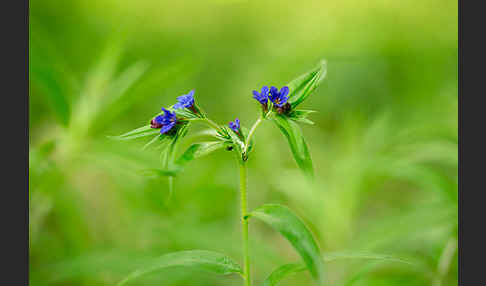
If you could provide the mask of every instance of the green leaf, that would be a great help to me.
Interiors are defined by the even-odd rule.
[[[325,262],[331,262],[336,260],[347,259],[358,259],[377,260],[395,262],[403,263],[408,264],[413,264],[405,259],[398,258],[391,255],[363,252],[333,252],[331,253],[326,253],[323,257]]]
[[[129,282],[147,274],[173,267],[195,267],[210,272],[221,275],[226,275],[234,273],[242,274],[242,270],[240,266],[230,258],[222,254],[216,252],[201,250],[192,250],[188,251],[183,251],[166,254],[152,261],[141,268],[133,272],[116,285],[119,286],[124,285]]]
[[[185,109],[176,109],[170,108],[175,112],[178,117],[179,118],[194,119],[201,119],[197,115],[190,111]]]
[[[324,281],[325,277],[323,261],[322,261],[319,248],[312,234],[299,217],[298,217],[287,208],[281,205],[273,204],[266,204],[250,213],[247,217],[254,217],[264,222],[282,234],[291,244],[296,250],[302,258],[305,264],[309,270],[312,276],[318,285],[324,285]]]
[[[149,142],[147,142],[142,148],[142,150],[144,150],[154,143],[158,140],[161,140],[162,135],[160,134],[155,135]]]
[[[394,262],[400,263],[413,264],[408,261],[391,255],[381,254],[362,252],[333,252],[324,254],[323,259],[326,263],[344,259],[357,259],[374,260]],[[281,266],[274,270],[272,272],[265,280],[262,286],[271,286],[275,285],[282,280],[287,277],[293,274],[307,270],[307,267],[301,264],[290,263]]]
[[[140,127],[125,133],[121,135],[115,136],[108,136],[109,138],[117,140],[129,140],[133,139],[147,136],[154,135],[158,133],[160,134],[160,130],[151,128],[149,124],[144,126]]]
[[[183,166],[189,162],[195,159],[209,154],[224,147],[225,143],[221,141],[217,141],[215,142],[204,142],[192,144],[179,158],[176,162],[176,165]]]
[[[71,105],[72,95],[78,92],[78,87],[79,83],[71,68],[65,60],[67,56],[62,54],[63,49],[58,49],[52,40],[52,35],[42,28],[43,24],[39,23],[31,24],[31,27],[37,27],[29,33],[29,78],[30,84],[29,93],[29,97],[37,96],[37,93],[45,98],[45,101],[52,110],[57,120],[64,126],[68,125],[71,115]],[[33,18],[32,21],[36,22]]]
[[[180,170],[176,168],[173,168],[168,170],[152,168],[153,169],[144,169],[139,171],[141,175],[154,178],[163,177],[173,177],[177,175],[177,174]]]
[[[300,76],[287,84],[290,90],[288,102],[290,103],[292,108],[296,107],[306,99],[315,89],[322,81],[325,77],[327,73],[327,60],[322,60],[317,67],[306,73]]]
[[[315,123],[307,118],[308,115],[317,111],[312,110],[292,110],[287,116],[294,121],[299,122],[300,122],[312,125]]]
[[[263,286],[273,286],[285,278],[295,273],[307,270],[307,267],[303,265],[299,264],[285,264],[272,271],[272,272],[264,281],[262,285]]]
[[[242,161],[241,162],[245,161],[243,149],[244,149],[244,143],[242,139],[235,132],[229,128],[225,126],[222,126],[221,129],[220,139],[226,142],[229,142],[233,146],[235,153],[236,151],[238,161]],[[241,130],[244,136],[245,129],[242,126]]]
[[[144,125],[144,126],[134,129],[123,134],[118,136],[111,136],[114,137],[125,137],[141,133],[151,130],[153,129],[149,126],[151,125]]]
[[[313,178],[314,174],[312,162],[309,151],[301,130],[299,126],[294,122],[288,118],[280,115],[276,115],[272,120],[276,124],[287,139],[294,158],[299,167],[305,174],[311,178]]]

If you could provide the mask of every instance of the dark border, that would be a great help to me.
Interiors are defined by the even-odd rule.
[[[1,259],[3,263],[2,280],[1,285],[29,285],[29,182],[28,178],[29,172],[29,80],[29,0],[21,1],[6,1],[2,2],[0,22],[2,30],[2,39],[0,47],[2,48],[2,100],[0,116],[2,124],[2,131],[1,141],[3,146],[1,159],[2,165],[2,179],[0,215],[2,222],[2,253]]]
[[[458,123],[459,167],[458,165],[459,183],[459,235],[458,240],[459,246],[458,250],[459,256],[458,266],[459,276],[459,285],[485,285],[484,278],[484,260],[486,253],[484,243],[486,239],[485,230],[485,201],[481,197],[486,191],[484,180],[485,176],[484,165],[486,140],[485,139],[485,116],[486,112],[484,103],[486,95],[485,87],[486,47],[484,33],[485,22],[484,9],[478,5],[484,3],[477,1],[459,0],[458,11],[458,93],[459,113]]]

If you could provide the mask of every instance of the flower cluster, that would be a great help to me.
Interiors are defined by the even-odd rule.
[[[160,133],[165,134],[169,132],[177,124],[177,120],[176,113],[168,110],[162,107],[163,114],[159,115],[152,119],[150,123],[151,127],[156,129],[161,128]],[[196,113],[196,111],[194,108],[194,89],[187,94],[180,96],[177,99],[178,102],[174,105],[174,109],[180,109],[187,108],[191,110]]]
[[[234,132],[239,133],[240,129],[240,121],[237,117],[234,122],[229,122],[229,126]]]
[[[154,128],[161,128],[160,133],[163,134],[167,133],[169,131],[176,125],[177,121],[176,114],[164,108],[161,109],[164,113],[163,115],[159,115],[152,119],[151,123],[151,127]]]
[[[263,86],[260,92],[253,90],[253,98],[257,100],[262,106],[266,113],[268,110],[268,100],[270,100],[275,110],[280,114],[287,113],[290,109],[290,104],[287,102],[289,98],[289,88],[286,86],[282,87],[279,92],[277,87],[273,86],[269,89],[268,86]],[[163,108],[162,107],[163,114],[155,117],[150,123],[151,128],[161,129],[159,133],[164,134],[170,131],[177,123],[176,113]],[[194,95],[195,91],[192,90],[187,94],[177,97],[177,103],[172,107],[175,109],[183,109],[185,108],[190,110],[195,114],[199,114],[199,111],[197,107],[196,109]],[[237,117],[235,121],[228,124],[233,131],[240,134],[240,121]]]
[[[288,95],[289,91],[289,88],[286,86],[282,87],[279,92],[277,88],[273,86],[272,86],[270,90],[270,95],[269,97],[273,104],[277,107],[281,107],[285,104],[286,104],[289,97]]]
[[[279,92],[277,87],[273,86],[269,89],[267,86],[263,86],[260,93],[254,89],[253,94],[253,98],[257,100],[263,107],[264,111],[268,111],[268,100],[270,100],[278,113],[287,113],[290,109],[290,104],[287,102],[289,98],[288,93],[289,95],[289,88],[286,86],[282,87]]]
[[[259,102],[264,106],[266,106],[268,101],[268,96],[269,90],[268,86],[263,86],[260,94],[258,91],[254,90],[253,93],[254,96],[252,97],[255,99]]]
[[[177,97],[177,101],[179,101],[173,106],[174,108],[175,109],[192,108],[194,105],[194,90],[191,90],[188,94]]]

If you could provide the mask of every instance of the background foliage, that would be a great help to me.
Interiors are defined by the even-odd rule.
[[[32,0],[30,4],[30,89],[29,100],[30,164],[29,168],[30,216],[30,285],[113,285],[146,260],[173,251],[192,249],[223,251],[241,262],[238,210],[238,171],[231,154],[223,150],[188,165],[182,176],[175,179],[175,190],[169,204],[167,180],[140,176],[139,169],[160,167],[159,153],[155,149],[140,150],[146,140],[123,142],[108,140],[107,135],[116,135],[145,124],[161,107],[173,104],[176,97],[195,87],[198,101],[215,120],[224,124],[237,117],[248,127],[259,114],[258,104],[251,97],[251,91],[265,84],[282,85],[311,68],[323,57],[328,61],[327,79],[301,107],[319,111],[309,116],[316,124],[303,126],[316,172],[316,184],[311,186],[300,173],[280,132],[268,121],[256,132],[254,153],[249,163],[249,204],[251,209],[268,202],[288,205],[310,226],[325,255],[347,252],[382,253],[405,259],[412,264],[393,260],[353,259],[325,260],[329,285],[457,285],[457,1],[386,1],[253,1],[227,0],[196,1]],[[253,260],[253,277],[257,285],[282,262],[299,262],[299,256],[283,238],[262,223],[252,222],[250,226],[250,249]],[[197,271],[189,273],[175,269],[146,277],[132,285],[240,285],[237,277],[216,277]],[[300,272],[280,285],[311,285],[310,273]]]

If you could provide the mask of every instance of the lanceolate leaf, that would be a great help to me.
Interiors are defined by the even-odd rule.
[[[325,262],[331,262],[336,260],[351,259],[377,260],[395,262],[408,264],[412,264],[412,263],[404,259],[399,258],[391,255],[383,254],[372,253],[362,252],[333,252],[329,253],[325,253],[323,258]]]
[[[188,251],[183,251],[166,254],[148,263],[143,267],[133,272],[116,285],[119,286],[123,285],[144,275],[173,267],[193,267],[221,275],[226,275],[234,273],[242,274],[242,270],[240,266],[230,258],[222,254],[216,252],[200,250],[192,250]]]
[[[144,126],[140,127],[125,133],[121,135],[115,136],[109,136],[110,138],[120,140],[127,140],[140,137],[147,136],[160,132],[159,130],[151,128],[149,124]]]
[[[130,140],[143,137],[149,136],[157,134],[160,134],[160,130],[156,129],[153,129],[149,127],[151,129],[146,130],[146,131],[135,133],[137,134],[128,135],[112,136],[108,136],[109,138],[117,140]]]
[[[272,272],[264,281],[262,285],[263,286],[273,286],[285,278],[295,273],[307,270],[307,267],[301,264],[286,264],[279,267]]]
[[[306,99],[315,89],[322,81],[325,77],[327,73],[327,62],[324,60],[322,60],[317,67],[310,71],[300,76],[287,84],[290,90],[288,102],[291,104],[292,108],[296,107]]]
[[[324,271],[324,267],[319,248],[312,234],[302,221],[300,218],[299,218],[286,207],[275,204],[266,204],[250,213],[247,217],[254,217],[264,222],[282,234],[287,239],[300,255],[315,281],[319,285],[324,285],[325,274]]]
[[[288,115],[288,117],[294,121],[300,122],[313,125],[315,123],[307,118],[308,115],[317,111],[309,110],[292,110]]]
[[[161,134],[157,134],[157,135],[153,137],[150,141],[145,144],[142,149],[143,150],[150,146],[151,145],[155,142],[159,140],[161,140]]]
[[[179,117],[189,119],[195,119],[200,118],[193,113],[187,110],[183,109],[176,109],[171,108],[171,110],[174,109],[173,110],[179,118]]]
[[[312,161],[309,151],[301,130],[299,126],[294,122],[288,118],[280,115],[276,115],[273,120],[287,139],[294,158],[300,168],[305,174],[311,178],[314,176]]]
[[[177,165],[182,166],[195,159],[209,154],[214,151],[218,150],[224,147],[225,143],[221,141],[218,141],[214,142],[204,142],[192,144],[179,158],[176,162]]]
[[[412,264],[409,261],[389,255],[372,253],[356,252],[333,252],[325,254],[323,258],[324,262],[332,262],[337,260],[352,259],[356,259],[373,260],[395,262],[408,264]],[[302,264],[289,263],[281,266],[274,270],[265,280],[262,286],[272,286],[277,284],[282,280],[287,277],[293,274],[307,270],[307,267]]]

